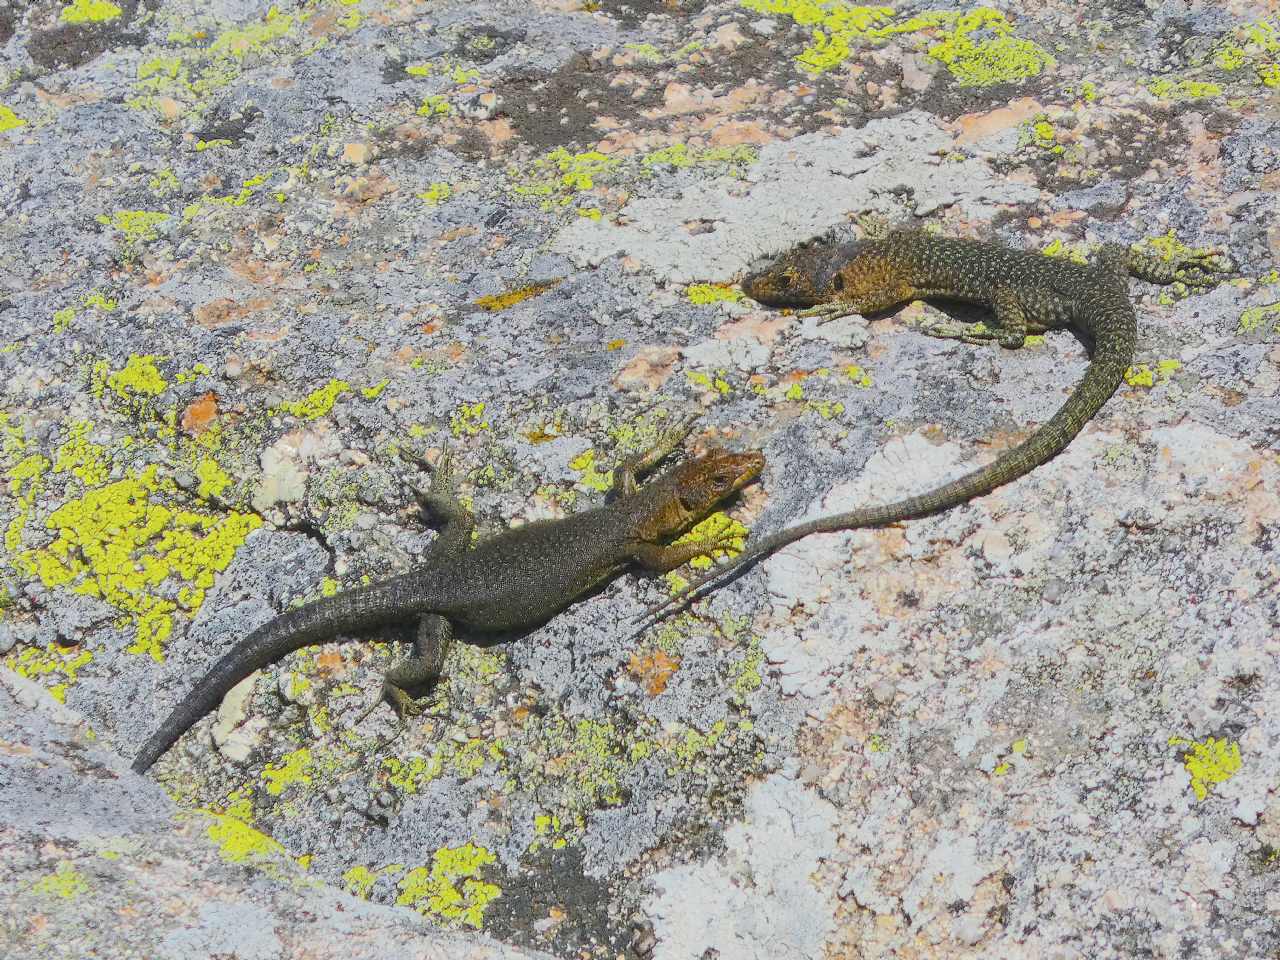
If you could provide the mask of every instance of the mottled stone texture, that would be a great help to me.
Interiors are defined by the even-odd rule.
[[[861,7],[832,0],[512,2],[0,0],[0,662],[11,672],[0,700],[0,829],[7,952],[22,956],[346,956],[771,957],[1266,957],[1280,953],[1280,432],[1280,25],[1273,4],[1180,2]],[[928,338],[916,327],[981,314],[943,303],[825,324],[757,307],[732,285],[763,258],[817,235],[853,236],[864,214],[1072,257],[1101,242],[1141,243],[1157,256],[1220,247],[1241,273],[1205,293],[1133,283],[1138,357],[1116,396],[1055,461],[973,503],[899,528],[811,538],[762,564],[684,616],[625,643],[633,618],[673,584],[629,575],[511,643],[457,646],[422,714],[399,732],[385,707],[354,723],[411,633],[393,629],[300,652],[238,688],[155,767],[149,786],[124,761],[221,651],[289,604],[405,568],[429,541],[404,486],[416,471],[397,452],[449,449],[479,518],[490,526],[571,512],[601,496],[611,467],[689,411],[704,411],[693,446],[763,447],[770,467],[728,514],[755,531],[917,493],[986,462],[1050,417],[1085,368],[1084,347],[1062,332],[1012,352]]]

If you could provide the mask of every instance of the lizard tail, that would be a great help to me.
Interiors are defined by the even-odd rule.
[[[132,764],[133,772],[143,773],[201,718],[216,707],[232,688],[255,671],[302,647],[331,638],[344,631],[362,629],[411,616],[416,610],[405,607],[404,598],[415,594],[411,587],[417,574],[406,574],[389,580],[343,592],[284,613],[255,629],[218,660],[140,749]]]
[[[780,549],[811,534],[883,526],[940,512],[985,494],[1024,475],[1061,452],[1115,392],[1131,362],[1136,338],[1136,320],[1126,299],[1121,303],[1098,305],[1098,309],[1116,312],[1095,328],[1101,331],[1095,346],[1094,359],[1074,391],[1054,415],[1022,443],[1003,454],[994,462],[923,494],[887,504],[871,506],[808,521],[767,536],[731,562],[703,576],[663,602],[646,610],[634,637],[665,616],[689,605],[713,588],[735,579],[756,563]]]

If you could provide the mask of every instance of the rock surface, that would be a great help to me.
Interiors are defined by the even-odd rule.
[[[1280,946],[1280,347],[1280,24],[1273,4],[1181,2],[865,7],[832,0],[478,0],[0,1],[0,659],[0,843],[15,955],[333,956],[784,957],[1262,957]],[[731,285],[757,260],[822,233],[852,235],[863,213],[1068,256],[1105,241],[1228,251],[1241,272],[1205,293],[1134,283],[1139,358],[1120,391],[1061,457],[988,497],[902,528],[810,538],[762,564],[686,614],[625,645],[633,618],[672,584],[627,575],[523,638],[456,647],[423,715],[398,734],[386,709],[354,724],[411,633],[394,629],[300,651],[239,688],[141,780],[125,758],[229,644],[289,605],[407,567],[431,539],[413,513],[401,451],[450,450],[482,527],[563,514],[601,497],[613,465],[691,410],[704,411],[693,444],[763,448],[767,473],[729,512],[754,530],[920,491],[995,456],[1052,414],[1085,368],[1085,351],[1065,332],[1008,352],[927,338],[916,328],[953,309],[932,304],[825,324],[756,307]]]

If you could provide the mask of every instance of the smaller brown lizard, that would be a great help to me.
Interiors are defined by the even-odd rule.
[[[783,547],[811,534],[888,525],[938,512],[987,493],[1022,476],[1060,453],[1117,389],[1133,359],[1137,320],[1126,289],[1129,275],[1162,285],[1180,281],[1192,287],[1207,287],[1232,266],[1212,252],[1195,253],[1170,261],[1114,245],[1103,245],[1089,265],[970,239],[947,238],[919,230],[894,230],[872,238],[845,243],[810,243],[799,246],[741,282],[746,295],[768,306],[808,308],[801,313],[826,317],[882,312],[912,300],[937,298],[978,304],[992,309],[993,323],[939,326],[925,330],[931,335],[979,344],[997,343],[1010,349],[1022,346],[1027,335],[1062,328],[1074,329],[1091,349],[1092,361],[1081,381],[1059,410],[1027,439],[999,456],[995,461],[925,493],[901,500],[807,521],[749,544],[742,554],[646,612],[639,631]]]
[[[757,476],[764,465],[763,453],[714,450],[672,469],[642,487],[637,481],[679,446],[692,428],[693,419],[666,433],[655,446],[617,467],[612,502],[561,519],[537,521],[511,529],[472,545],[473,517],[455,498],[448,462],[439,464],[428,491],[412,490],[424,513],[439,522],[442,528],[417,567],[402,575],[325,598],[284,613],[256,629],[220,658],[177,705],[139,751],[131,768],[143,773],[199,719],[214,708],[239,681],[294,650],[348,633],[402,621],[418,622],[413,656],[386,673],[383,694],[402,718],[414,707],[409,692],[439,677],[455,626],[482,632],[504,632],[538,625],[634,563],[651,570],[668,571],[690,560],[729,547],[732,533],[676,544],[668,543]]]

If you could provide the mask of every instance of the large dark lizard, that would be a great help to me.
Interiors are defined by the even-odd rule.
[[[808,308],[803,313],[828,317],[878,313],[916,299],[956,300],[985,306],[993,312],[992,323],[927,327],[931,335],[1014,348],[1022,346],[1026,336],[1064,327],[1076,331],[1091,350],[1092,360],[1084,376],[1060,409],[1028,438],[987,465],[920,495],[803,522],[749,544],[744,552],[645,613],[644,623],[654,622],[783,547],[811,534],[888,525],[942,511],[987,493],[1022,476],[1060,453],[1117,389],[1133,359],[1137,320],[1126,287],[1130,275],[1159,284],[1207,285],[1230,266],[1212,253],[1196,253],[1171,261],[1115,245],[1103,245],[1088,264],[968,239],[947,238],[918,230],[898,230],[877,238],[841,243],[809,243],[793,249],[742,282],[744,293],[766,306]]]
[[[691,421],[665,435],[656,446],[619,466],[614,483],[616,498],[603,506],[563,518],[528,523],[472,545],[473,517],[455,498],[447,465],[437,469],[429,491],[413,490],[423,510],[441,524],[440,532],[418,566],[399,576],[322,599],[282,614],[253,631],[215,663],[141,748],[131,767],[143,773],[200,718],[213,709],[238,682],[294,650],[347,633],[397,622],[417,621],[414,656],[387,671],[383,693],[402,717],[412,706],[409,691],[439,677],[454,627],[483,632],[503,632],[535,626],[558,613],[578,597],[610,580],[632,563],[661,572],[726,547],[732,534],[674,544],[669,542],[758,475],[765,462],[762,453],[715,451],[680,465],[641,487],[636,481],[678,446],[693,425]]]

